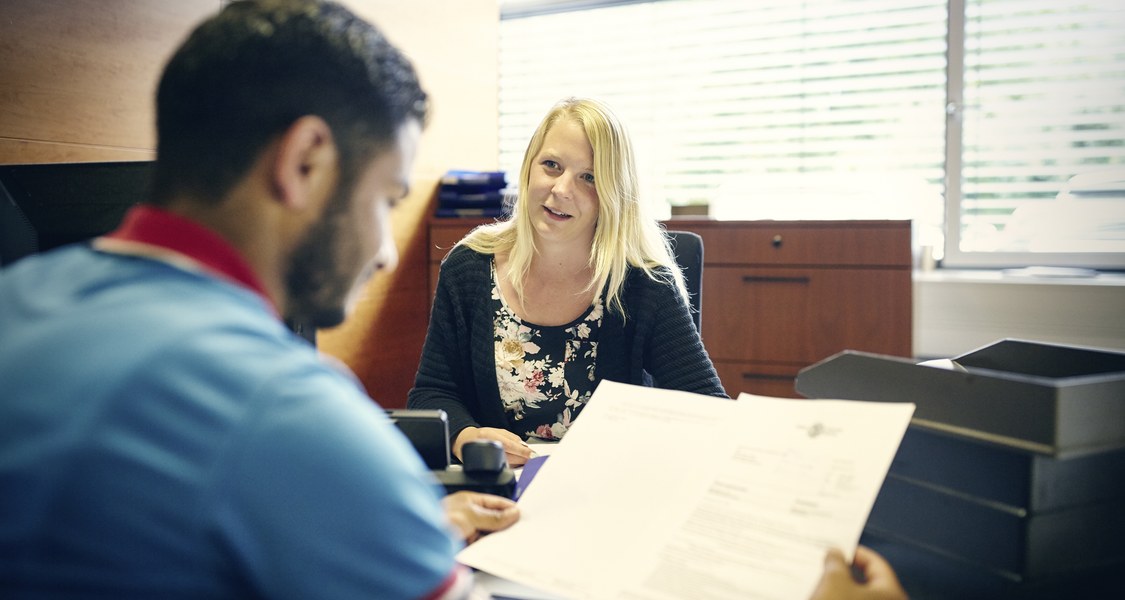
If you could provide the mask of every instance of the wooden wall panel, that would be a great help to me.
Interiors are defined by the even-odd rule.
[[[155,158],[155,150],[142,148],[117,148],[93,145],[53,142],[8,139],[0,138],[0,164],[52,163],[134,161],[151,160]]]
[[[496,0],[427,0],[423,2],[401,2],[397,0],[345,0],[345,4],[376,25],[411,58],[431,99],[432,110],[415,165],[411,197],[394,211],[394,229],[400,260],[396,271],[377,275],[367,287],[355,314],[342,326],[317,333],[320,350],[337,357],[354,370],[372,396],[384,407],[401,407],[412,384],[420,356],[430,309],[427,273],[426,220],[439,177],[450,168],[494,170],[498,162],[498,56],[499,12]]]
[[[15,163],[151,159],[155,141],[152,104],[158,75],[169,55],[198,21],[219,9],[220,0],[5,0],[0,10],[0,163]]]
[[[0,5],[0,163],[136,160],[154,157],[153,103],[156,83],[165,60],[197,22],[223,5],[221,0],[4,0]],[[378,275],[367,287],[354,316],[341,327],[318,333],[320,349],[341,359],[355,371],[372,395],[386,406],[402,406],[416,370],[428,318],[425,218],[439,177],[449,168],[495,169],[498,159],[498,6],[496,0],[430,0],[406,3],[397,0],[344,0],[344,4],[371,21],[411,57],[432,100],[432,110],[416,163],[411,197],[394,212],[395,239],[401,256],[398,270]]]

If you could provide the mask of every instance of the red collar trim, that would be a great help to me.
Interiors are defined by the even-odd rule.
[[[130,209],[119,227],[112,232],[96,240],[95,245],[98,249],[118,253],[139,255],[161,260],[186,268],[205,271],[252,290],[265,300],[276,315],[276,306],[256,274],[238,250],[215,232],[194,221],[151,205],[140,204]]]

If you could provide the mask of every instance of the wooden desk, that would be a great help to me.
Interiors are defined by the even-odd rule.
[[[912,352],[912,298],[911,225],[909,221],[729,221],[676,219],[665,222],[669,230],[694,231],[704,239],[704,256],[702,312],[702,337],[726,390],[732,397],[742,392],[784,397],[797,397],[794,387],[795,376],[800,369],[847,348],[908,358]],[[459,238],[485,220],[432,218],[429,223],[430,293],[434,294],[440,261]]]

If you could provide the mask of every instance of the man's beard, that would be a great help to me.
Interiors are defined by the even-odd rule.
[[[339,325],[346,317],[346,302],[356,280],[353,269],[348,267],[358,263],[360,258],[353,256],[357,250],[355,240],[342,239],[355,227],[348,212],[349,194],[338,191],[327,205],[321,219],[311,228],[306,237],[291,257],[286,281],[288,297],[286,318],[315,328],[327,328]]]

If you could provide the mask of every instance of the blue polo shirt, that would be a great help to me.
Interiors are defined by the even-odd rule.
[[[0,272],[0,589],[17,597],[278,598],[417,598],[441,596],[458,577],[453,557],[459,546],[449,535],[437,488],[414,451],[352,377],[284,327],[260,291],[219,270],[183,268],[174,261],[74,246],[23,260]]]

